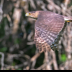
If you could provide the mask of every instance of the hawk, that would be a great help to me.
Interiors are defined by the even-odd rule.
[[[28,16],[32,18],[36,19],[35,26],[35,34],[34,39],[36,46],[39,50],[41,52],[46,51],[50,51],[51,49],[51,47],[50,47],[57,37],[62,29],[63,29],[65,21],[69,22],[72,21],[72,17],[68,17],[61,15],[48,11],[34,11],[26,13],[25,17],[26,16]]]

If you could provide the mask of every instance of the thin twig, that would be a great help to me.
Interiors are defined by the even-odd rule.
[[[2,56],[1,59],[1,70],[3,70],[4,66],[4,53],[0,52],[1,56]]]

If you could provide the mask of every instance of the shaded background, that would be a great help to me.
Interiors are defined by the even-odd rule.
[[[72,0],[0,0],[0,69],[3,70],[34,70],[69,70],[71,69],[72,71],[72,23],[64,23],[66,24],[64,30],[60,35],[58,39],[58,42],[54,44],[53,48],[54,48],[58,49],[53,51],[55,52],[52,52],[48,53],[47,64],[47,66],[45,62],[46,57],[45,59],[44,53],[39,54],[34,43],[34,28],[35,20],[34,20],[30,18],[25,17],[25,13],[31,11],[41,10],[44,11],[51,11],[62,15],[71,16],[72,14]]]

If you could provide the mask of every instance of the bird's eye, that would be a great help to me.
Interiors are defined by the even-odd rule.
[[[28,14],[31,15],[31,13]]]

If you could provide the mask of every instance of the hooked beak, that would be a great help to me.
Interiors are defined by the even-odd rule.
[[[29,16],[29,13],[26,13],[25,16]]]

